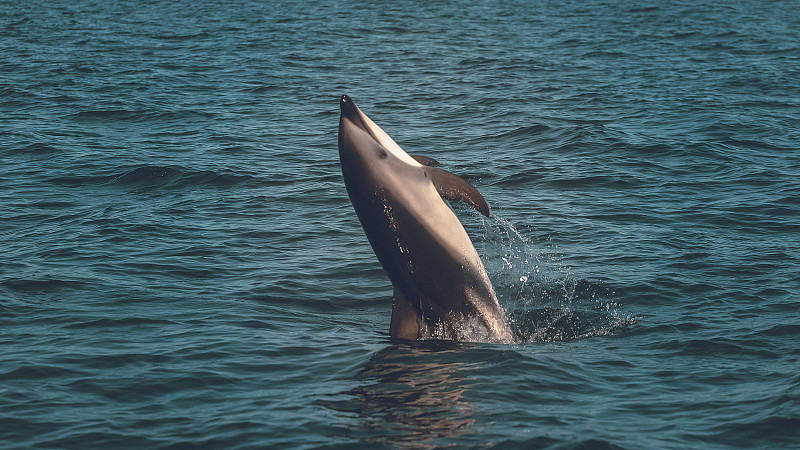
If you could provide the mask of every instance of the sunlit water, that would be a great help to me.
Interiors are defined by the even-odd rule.
[[[89,448],[215,447],[220,448],[400,447],[533,448],[794,448],[800,440],[800,144],[800,9],[792,2],[567,2],[448,3],[102,2],[0,2],[0,243],[0,448]],[[512,345],[431,341],[408,345],[388,340],[392,290],[356,219],[342,182],[336,147],[339,95],[347,93],[408,152],[432,156],[477,187],[493,209],[490,219],[454,203],[486,266],[519,343]]]

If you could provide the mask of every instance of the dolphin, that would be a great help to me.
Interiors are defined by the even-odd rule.
[[[390,335],[394,339],[411,340],[430,338],[465,341],[513,342],[512,334],[482,262],[463,226],[444,199],[464,201],[484,215],[489,216],[489,205],[475,188],[458,176],[436,167],[438,163],[432,158],[409,155],[383,130],[358,108],[350,97],[343,95],[340,100],[338,147],[344,182],[354,208],[373,250],[394,287]]]

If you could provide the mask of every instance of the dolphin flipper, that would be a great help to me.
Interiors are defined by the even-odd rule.
[[[415,160],[421,164],[427,166],[438,166],[440,163],[436,160],[432,158],[426,156],[420,155],[408,155],[410,156]]]
[[[440,195],[447,200],[460,200],[465,202],[487,217],[489,217],[489,207],[487,203],[480,193],[471,185],[460,177],[450,172],[433,167],[425,167],[425,173],[431,180]]]

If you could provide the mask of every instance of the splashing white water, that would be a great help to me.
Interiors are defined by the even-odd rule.
[[[492,281],[499,301],[505,310],[516,339],[520,342],[535,342],[573,340],[608,334],[617,328],[636,322],[636,318],[620,316],[613,298],[614,293],[600,282],[578,278],[571,269],[564,264],[557,246],[546,237],[542,239],[544,245],[538,244],[521,232],[510,221],[495,215],[483,220],[484,230],[483,240],[476,246]]]

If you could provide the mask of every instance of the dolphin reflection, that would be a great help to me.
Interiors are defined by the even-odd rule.
[[[349,426],[349,432],[364,443],[389,445],[394,447],[417,448],[434,448],[447,444],[438,440],[451,438],[467,433],[474,421],[471,403],[463,400],[462,396],[468,389],[467,379],[461,371],[464,344],[440,341],[427,341],[409,345],[393,345],[377,352],[355,377],[360,385],[344,393],[351,401],[324,402],[327,407],[337,411],[356,415],[358,420]]]

